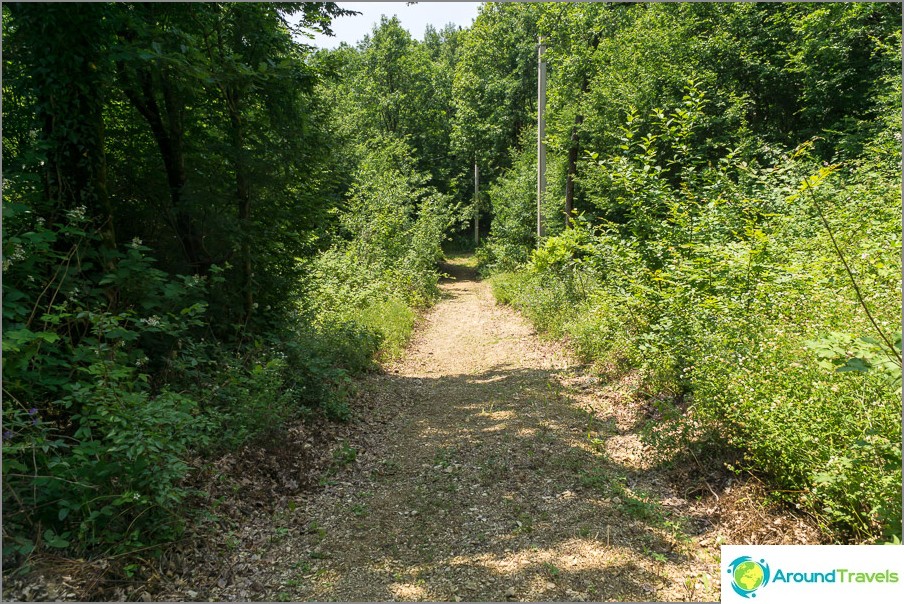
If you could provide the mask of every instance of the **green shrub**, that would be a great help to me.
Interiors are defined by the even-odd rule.
[[[379,138],[359,147],[361,158],[347,208],[339,216],[346,235],[310,262],[305,313],[309,313],[316,328],[343,350],[342,358],[348,359],[355,370],[369,366],[376,353],[387,359],[398,356],[413,330],[416,308],[430,303],[436,296],[439,277],[437,261],[442,258],[441,244],[446,230],[452,223],[454,213],[446,198],[425,185],[427,177],[415,171],[407,144],[389,137]]]
[[[173,539],[190,516],[180,505],[188,493],[184,483],[190,454],[233,449],[317,407],[338,418],[346,418],[349,374],[370,366],[380,335],[367,328],[329,325],[314,330],[300,318],[279,335],[259,336],[232,345],[209,337],[208,286],[222,278],[214,266],[207,276],[169,276],[155,268],[148,248],[135,240],[121,251],[103,249],[80,212],[70,212],[68,223],[47,225],[12,206],[4,219],[3,456],[4,555],[9,561],[43,547],[75,553],[125,551]]]
[[[77,551],[95,547],[125,549],[176,534],[183,519],[174,510],[186,493],[179,483],[188,468],[184,461],[188,448],[203,445],[210,431],[209,419],[201,415],[197,401],[173,388],[161,387],[151,381],[152,358],[178,357],[181,340],[204,322],[206,285],[199,278],[169,277],[153,267],[146,248],[136,241],[121,252],[99,248],[81,212],[70,212],[68,222],[47,226],[24,213],[17,216],[14,208],[4,226],[4,329],[4,530],[11,536],[4,553],[28,554],[39,542],[50,548],[74,547]],[[111,304],[115,298],[142,301],[138,304]]]
[[[900,379],[901,247],[899,149],[887,145],[880,134],[869,155],[841,167],[821,166],[809,158],[809,144],[786,154],[774,153],[774,166],[732,151],[716,162],[703,161],[691,143],[706,102],[704,95],[690,87],[682,111],[657,111],[645,122],[632,113],[623,132],[621,152],[608,158],[594,158],[598,171],[584,176],[598,210],[597,217],[544,241],[522,268],[491,277],[496,299],[521,309],[542,331],[568,338],[588,360],[640,368],[645,394],[660,414],[644,433],[665,457],[702,439],[743,451],[744,468],[769,478],[780,496],[818,517],[836,538],[860,541],[891,537],[901,532]]]
[[[380,334],[382,343],[381,348],[381,353],[386,360],[397,358],[403,350],[413,330],[415,321],[415,314],[413,310],[402,302],[393,298],[367,306],[359,312],[360,323]]]

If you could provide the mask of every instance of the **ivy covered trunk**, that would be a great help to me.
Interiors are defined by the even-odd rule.
[[[109,66],[106,57],[106,50],[111,41],[109,28],[103,19],[104,7],[92,4],[82,4],[72,7],[55,4],[17,4],[10,5],[22,38],[33,41],[33,45],[28,45],[29,81],[36,99],[37,120],[41,125],[41,147],[47,151],[44,167],[45,199],[42,212],[46,217],[58,216],[60,211],[84,211],[98,225],[105,247],[115,248],[115,233],[112,207],[107,189],[106,163],[103,112],[110,84]]]

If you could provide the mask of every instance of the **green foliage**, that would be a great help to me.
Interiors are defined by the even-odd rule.
[[[901,382],[901,334],[897,335],[893,344],[895,350],[889,350],[885,343],[878,340],[874,337],[867,336],[855,337],[848,334],[838,333],[832,333],[822,339],[807,342],[807,346],[815,352],[817,357],[823,360],[821,366],[841,372],[851,371],[862,372],[879,371],[887,374],[896,382]]]
[[[531,269],[540,272],[548,272],[557,273],[563,276],[576,274],[580,272],[580,264],[586,257],[594,251],[591,242],[591,235],[582,224],[578,223],[575,228],[568,229],[559,235],[545,240],[542,246],[535,251],[532,256]]]
[[[491,218],[490,234],[476,253],[499,299],[521,308],[540,328],[568,338],[591,360],[642,370],[646,391],[665,420],[648,434],[665,448],[685,439],[719,438],[747,452],[746,467],[768,475],[789,497],[853,540],[900,533],[900,204],[900,7],[893,4],[645,3],[487,3],[470,29],[430,29],[419,43],[393,19],[384,19],[359,46],[316,52],[292,38],[298,31],[329,31],[331,17],[347,13],[332,3],[3,5],[3,211],[4,555],[18,563],[40,547],[76,556],[138,548],[176,537],[185,521],[189,458],[245,444],[315,410],[347,420],[351,376],[401,352],[419,309],[435,300],[442,240],[474,216],[470,179],[475,161],[481,170],[481,218]],[[535,240],[536,36],[546,39],[549,76],[547,193],[542,209],[548,237]],[[566,230],[560,208],[566,175],[574,185],[577,224]]]
[[[524,148],[520,151],[513,151],[512,168],[494,182],[489,188],[488,196],[494,213],[489,236],[477,250],[477,255],[482,271],[510,270],[528,259],[530,251],[536,246],[536,151],[527,144],[526,139],[536,139],[536,129],[527,128],[522,141]]]
[[[441,244],[446,230],[452,223],[452,211],[448,198],[426,185],[427,176],[414,170],[410,149],[399,140],[383,137],[358,147],[360,161],[350,189],[347,207],[339,213],[339,222],[345,236],[311,262],[308,286],[311,292],[307,310],[314,318],[314,324],[337,339],[352,336],[356,341],[338,345],[349,350],[348,358],[357,358],[356,368],[363,368],[378,349],[385,359],[399,354],[414,325],[414,308],[429,304],[437,294],[438,273],[435,265],[442,256]]]
[[[459,195],[461,191],[460,175],[470,165],[469,159],[454,155],[449,144],[452,127],[451,118],[454,112],[452,97],[452,75],[457,61],[459,32],[451,25],[440,31],[429,29],[422,44],[401,27],[397,18],[383,17],[355,51],[345,46],[335,51],[322,51],[318,59],[334,67],[337,80],[320,92],[335,106],[335,130],[345,142],[344,151],[353,155],[358,145],[369,144],[381,136],[402,140],[411,147],[410,159],[417,171],[427,176],[427,183],[445,194]],[[352,156],[348,163],[355,166],[358,162]]]
[[[7,205],[4,244],[4,438],[4,528],[11,537],[4,555],[27,555],[42,540],[48,547],[123,551],[176,537],[185,519],[178,507],[188,493],[181,482],[188,470],[188,452],[236,447],[317,405],[342,416],[342,391],[348,380],[346,371],[336,367],[343,359],[315,334],[256,343],[238,351],[220,342],[198,338],[211,320],[207,312],[208,283],[223,279],[214,266],[209,280],[195,276],[169,276],[154,267],[147,248],[136,240],[121,253],[97,252],[97,236],[90,233],[83,214],[71,211],[68,224],[47,225],[19,206]],[[135,303],[119,303],[116,311],[108,310],[116,299]]]
[[[482,6],[473,26],[465,34],[461,43],[460,57],[456,66],[453,87],[455,110],[452,138],[452,146],[467,159],[476,161],[487,178],[498,176],[500,168],[507,167],[510,147],[519,146],[523,129],[532,122],[531,114],[537,91],[536,26],[540,6],[528,3],[487,3]]]
[[[43,15],[28,6],[4,7],[4,160],[3,206],[4,560],[12,566],[45,547],[74,557],[126,552],[174,539],[195,511],[185,507],[190,459],[238,447],[316,411],[347,420],[352,374],[370,368],[381,345],[386,355],[397,354],[414,324],[414,307],[428,302],[435,293],[435,263],[450,211],[447,198],[430,188],[404,143],[370,144],[365,162],[345,162],[357,150],[334,138],[327,125],[335,116],[316,86],[323,64],[309,60],[310,48],[294,43],[290,27],[328,31],[330,18],[344,12],[331,3],[276,5],[108,5],[61,7]],[[303,271],[318,264],[328,277],[303,279]],[[435,141],[425,127],[405,125],[425,140]],[[356,184],[340,219],[338,210],[352,181]],[[417,54],[402,69],[417,68]],[[358,279],[329,281],[345,273]],[[418,79],[419,94],[430,90]]]
[[[547,239],[522,269],[492,276],[496,298],[520,308],[541,329],[570,339],[585,357],[610,366],[641,368],[646,392],[659,418],[647,428],[647,436],[663,455],[704,440],[744,451],[746,468],[767,476],[786,499],[822,519],[827,530],[857,541],[888,537],[900,531],[900,335],[894,335],[900,314],[900,175],[886,169],[900,160],[900,150],[880,146],[881,134],[870,145],[875,153],[836,170],[816,165],[806,144],[790,153],[773,152],[771,164],[740,147],[712,160],[696,135],[706,125],[707,95],[691,82],[678,106],[643,116],[631,110],[618,134],[619,150],[605,158],[593,154],[582,182],[596,211],[565,232]]]
[[[82,212],[69,212],[69,223],[46,226],[25,210],[14,216],[14,206],[7,206],[4,275],[4,462],[4,520],[15,551],[25,555],[40,539],[28,531],[47,530],[49,547],[67,547],[70,541],[80,546],[128,548],[144,543],[150,526],[161,539],[174,534],[181,522],[173,508],[186,494],[178,484],[187,469],[184,459],[188,446],[205,443],[211,423],[199,416],[198,402],[174,389],[152,383],[148,355],[178,355],[178,341],[203,322],[206,286],[193,278],[169,278],[154,267],[145,247],[136,242],[117,255],[96,252],[97,236],[89,233]],[[142,301],[110,310],[110,299],[119,296]],[[113,260],[115,270],[103,270],[102,265]],[[10,235],[14,225],[22,229]]]

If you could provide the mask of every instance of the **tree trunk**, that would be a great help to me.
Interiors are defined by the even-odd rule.
[[[568,151],[566,183],[565,192],[565,204],[566,228],[570,228],[573,222],[574,200],[575,191],[574,184],[574,177],[576,174],[576,168],[579,149],[579,140],[578,127],[583,123],[583,116],[578,115],[575,120],[575,124],[572,129],[571,140],[571,144]]]
[[[203,252],[201,237],[194,224],[191,214],[184,205],[182,197],[187,179],[184,158],[184,131],[181,114],[182,110],[166,74],[159,74],[160,90],[164,102],[165,118],[157,99],[153,74],[149,69],[139,68],[136,72],[137,86],[133,85],[126,73],[124,65],[121,61],[118,66],[125,95],[133,106],[147,121],[159,150],[164,167],[170,198],[170,207],[172,214],[169,221],[181,245],[187,263],[195,273],[205,273],[209,265]]]
[[[16,18],[20,35],[32,42],[28,47],[36,49],[20,59],[27,62],[37,99],[38,119],[42,126],[42,138],[47,149],[44,179],[47,213],[84,208],[85,215],[94,221],[104,248],[115,249],[115,234],[112,209],[106,184],[105,133],[103,114],[106,86],[101,68],[104,32],[101,24],[104,7],[100,5],[35,5],[16,3],[9,5]]]
[[[241,285],[245,323],[251,318],[254,306],[253,285],[253,268],[250,241],[251,237],[251,198],[250,185],[242,156],[244,145],[244,135],[242,119],[238,107],[238,94],[234,93],[229,96],[227,104],[230,112],[231,138],[234,153],[233,166],[235,177],[240,246],[242,280]]]

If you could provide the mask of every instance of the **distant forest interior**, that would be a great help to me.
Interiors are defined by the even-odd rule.
[[[483,3],[471,28],[429,26],[421,39],[386,16],[357,44],[318,50],[309,39],[349,16],[343,3],[3,3],[2,12],[2,437],[4,598],[473,599],[690,599],[717,596],[718,563],[688,551],[689,544],[795,539],[783,517],[817,543],[900,543],[902,527],[902,121],[901,3]],[[178,584],[161,566],[178,549],[183,570],[197,565],[182,550],[209,539],[244,564],[286,545],[286,571],[248,570],[247,584],[221,570]],[[604,584],[535,552],[581,539],[593,560],[612,560],[610,527],[623,527],[624,546],[649,579]],[[690,514],[693,505],[727,505],[744,483],[758,495],[731,505],[778,514],[726,533],[728,511]],[[544,108],[545,187],[538,204],[538,108]],[[485,560],[517,554],[532,562],[494,566]],[[318,510],[347,514],[329,531]],[[449,588],[439,576],[478,567]],[[412,512],[386,512],[407,491]],[[240,534],[251,526],[268,526],[265,541]],[[592,509],[611,510],[613,520],[594,526]],[[545,99],[538,96],[540,56],[546,68]],[[395,561],[366,568],[365,556]]]

